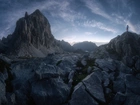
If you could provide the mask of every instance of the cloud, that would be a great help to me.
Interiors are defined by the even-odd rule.
[[[85,3],[87,8],[89,8],[92,12],[93,13],[101,16],[107,19],[112,20],[112,19],[104,10],[103,6],[98,2],[96,1],[98,0],[83,0]]]
[[[128,13],[130,14],[126,17],[121,16],[117,14],[112,15],[116,18],[114,20],[116,21],[113,21],[117,24],[119,24],[125,27],[128,25],[129,26],[129,30],[135,32],[139,32],[138,25],[136,24],[134,25],[131,21],[131,17],[132,13]]]
[[[90,35],[95,35],[93,36],[97,35],[97,31],[93,32],[84,32],[84,34],[89,36]]]
[[[6,23],[5,28],[3,25],[4,30],[2,30],[0,35],[1,37],[5,35],[5,36],[10,32],[6,29],[8,29],[12,28],[12,32],[14,30],[13,27],[15,27],[16,21],[20,18],[24,16],[25,11],[28,11],[26,12],[31,13],[37,9],[40,9],[42,11],[46,11],[50,14],[51,14],[50,18],[57,17],[57,18],[61,18],[66,21],[68,22],[72,22],[73,21],[77,18],[78,18],[82,17],[80,13],[77,17],[75,14],[77,13],[75,13],[71,10],[69,6],[69,2],[67,1],[62,0],[56,1],[58,0],[54,0],[48,1],[50,0],[44,1],[44,0],[40,2],[29,2],[26,0],[27,4],[30,4],[30,6],[23,5],[22,7],[24,8],[17,9],[18,7],[17,3],[18,4],[20,4],[20,2],[16,2],[12,5],[15,5],[12,7],[15,7],[10,10],[12,11],[8,11],[4,14],[3,18],[5,15],[5,20],[4,18],[3,23]],[[1,11],[2,13],[2,10]]]
[[[53,17],[57,17],[57,18],[59,17],[68,22],[74,22],[74,20],[79,19],[84,19],[87,17],[85,16],[81,13],[74,10],[73,9],[71,4],[70,1],[60,0],[59,1],[55,0],[50,0],[52,1],[49,1],[45,2],[47,1],[41,2],[42,3],[36,5],[36,6],[33,7],[38,8],[42,11],[48,11],[51,15]]]
[[[85,32],[85,35],[93,35],[93,33],[91,32]]]
[[[55,37],[59,38],[63,38],[68,41],[76,40],[80,40],[80,38],[84,38],[81,40],[92,39],[93,36],[93,38],[102,36],[106,38],[111,38],[117,34],[123,31],[122,28],[125,28],[128,23],[129,26],[131,31],[138,32],[139,32],[139,26],[140,28],[139,22],[136,22],[139,14],[138,13],[136,18],[135,8],[136,9],[133,4],[132,6],[132,0],[120,0],[122,1],[116,0],[64,0],[31,0],[33,1],[27,0],[13,0],[11,1],[7,0],[3,0],[0,4],[0,15],[1,13],[0,20],[1,20],[0,25],[1,23],[0,35],[1,37],[5,35],[5,36],[14,31],[14,29],[16,22],[19,18],[23,17],[26,10],[29,14],[32,13],[35,9],[40,9],[50,22],[52,31]],[[72,37],[67,37],[68,35]],[[100,38],[96,40],[101,40]]]
[[[85,27],[91,27],[98,28],[102,30],[114,33],[118,32],[113,28],[108,26],[107,26],[104,24],[100,22],[94,21],[96,20],[92,20],[90,21],[86,21],[84,24]]]

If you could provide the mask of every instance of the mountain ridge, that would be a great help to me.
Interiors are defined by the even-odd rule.
[[[57,47],[56,41],[51,32],[50,26],[49,22],[45,16],[37,9],[36,11],[29,15],[28,14],[26,11],[25,15],[26,16],[21,18],[17,21],[15,30],[12,35],[8,36],[5,40],[9,40],[4,44],[9,47],[8,48],[5,52],[9,55],[27,56],[40,57],[45,57],[47,54],[52,53],[59,53],[63,52],[61,48],[58,45]],[[3,39],[2,42],[4,42]],[[9,39],[7,38],[10,37]]]
[[[107,58],[105,57],[109,58],[118,59],[123,59],[123,57],[127,56],[131,57],[135,56],[140,55],[140,35],[139,35],[135,33],[129,32],[125,32],[121,35],[119,35],[111,40],[110,42],[104,45],[99,46],[95,52],[93,54],[95,58]],[[92,57],[92,54],[91,55]]]
[[[74,44],[73,47],[76,49],[80,49],[84,51],[90,51],[88,52],[93,51],[97,48],[97,45],[95,43],[87,41],[82,41],[84,42],[79,42]]]

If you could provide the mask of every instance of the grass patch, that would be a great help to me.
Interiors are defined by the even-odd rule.
[[[93,67],[95,63],[95,59],[87,59],[85,60],[87,64],[84,66],[81,62],[81,60],[77,61],[76,66],[81,69],[78,70],[77,69],[73,78],[73,86],[77,85],[78,83],[82,81],[85,77],[89,75],[88,71],[87,71],[90,66],[92,68]],[[93,71],[94,70],[90,71],[93,72]]]
[[[63,60],[59,60],[56,64],[57,67],[62,61]]]
[[[84,79],[87,75],[88,74],[78,74],[74,76],[72,85],[75,86]]]

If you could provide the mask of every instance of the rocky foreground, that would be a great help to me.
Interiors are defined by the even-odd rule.
[[[13,34],[8,36],[7,38],[3,38],[0,42],[0,54],[0,63],[0,105],[140,105],[140,36],[135,33],[130,32],[126,32],[122,34],[111,40],[108,44],[100,46],[94,50],[94,52],[90,53],[81,53],[81,50],[74,52],[72,47],[67,43],[63,41],[62,42],[56,41],[51,33],[50,26],[48,21],[39,10],[37,10],[30,15],[26,13],[24,17],[18,20],[16,28]]]
[[[139,44],[139,35],[130,32],[122,34],[120,39],[113,39],[110,43],[100,47],[91,54],[84,55],[71,53],[67,54],[63,54],[49,55],[44,58],[19,58],[11,60],[3,56],[1,56],[0,66],[1,70],[0,75],[0,103],[3,105],[64,105],[139,105],[140,103],[140,58],[138,50],[137,52],[139,46],[135,47],[134,43],[125,41],[130,37],[135,37],[137,40],[133,39],[135,43]],[[122,46],[132,46],[127,48],[126,47],[119,50]],[[118,50],[122,52],[122,53],[117,52]],[[118,43],[124,43],[121,45]],[[112,45],[114,47],[108,47]]]

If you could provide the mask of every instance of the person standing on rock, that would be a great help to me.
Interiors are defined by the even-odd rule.
[[[129,26],[127,24],[126,30],[128,33]]]

